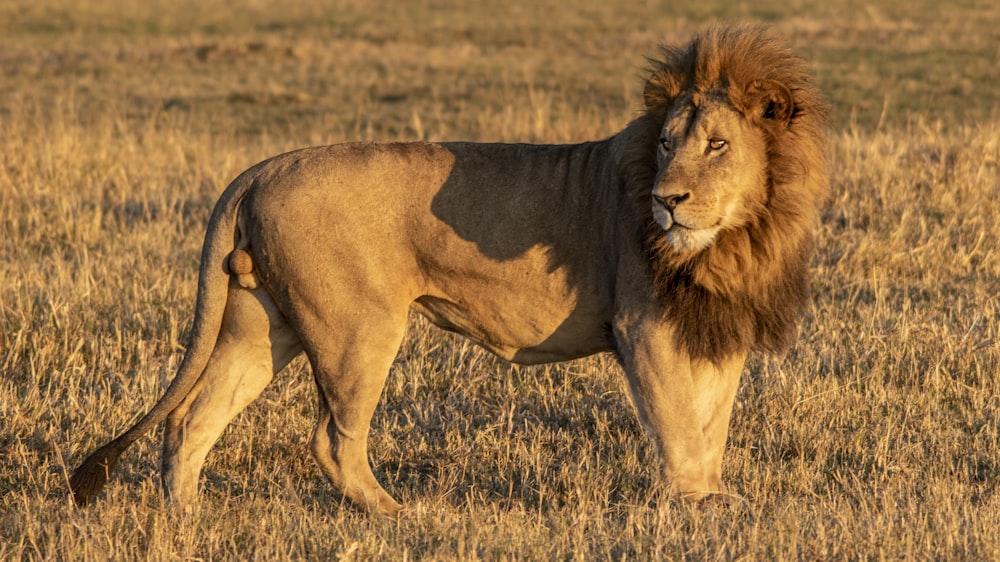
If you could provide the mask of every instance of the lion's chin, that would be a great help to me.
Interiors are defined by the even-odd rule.
[[[702,229],[691,229],[675,223],[671,227],[666,230],[665,235],[668,243],[678,252],[684,254],[690,254],[697,253],[707,248],[714,242],[719,231],[719,227],[715,227]]]

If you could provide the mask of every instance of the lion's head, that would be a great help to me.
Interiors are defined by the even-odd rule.
[[[828,107],[799,58],[761,26],[709,28],[682,48],[665,47],[662,59],[654,61],[644,89],[645,113],[624,131],[631,174],[627,188],[646,229],[642,232],[656,288],[670,316],[679,319],[678,338],[693,356],[716,360],[745,349],[784,350],[794,335],[795,323],[807,301],[807,265],[811,231],[828,188],[824,148]]]
[[[653,185],[651,207],[653,218],[664,231],[666,241],[680,256],[694,254],[709,247],[720,232],[743,227],[761,213],[767,198],[766,182],[766,143],[760,130],[731,105],[723,92],[690,92],[677,99],[670,109],[658,138],[657,161],[658,172]]]

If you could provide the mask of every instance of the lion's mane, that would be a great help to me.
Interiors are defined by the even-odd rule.
[[[646,229],[638,233],[646,249],[656,294],[665,308],[665,315],[677,324],[677,341],[692,357],[717,361],[748,349],[782,353],[795,337],[796,325],[808,302],[808,262],[819,209],[828,194],[828,179],[824,147],[829,106],[812,82],[805,63],[760,25],[731,28],[709,28],[684,47],[663,47],[661,60],[650,60],[651,69],[644,92],[646,112],[626,128],[625,168],[629,170],[625,188]],[[672,103],[684,92],[725,91],[731,104],[764,133],[767,145],[767,207],[746,227],[720,232],[714,245],[693,256],[681,256],[669,244],[651,214],[651,192],[655,176],[657,138]],[[769,81],[777,81],[789,90],[794,104],[787,122],[774,120],[750,99],[753,91]]]

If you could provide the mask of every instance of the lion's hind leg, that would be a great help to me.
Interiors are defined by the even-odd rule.
[[[386,515],[396,514],[402,507],[378,483],[368,462],[368,436],[372,417],[380,397],[386,377],[405,333],[407,318],[406,307],[396,314],[387,314],[383,313],[356,316],[357,322],[328,323],[332,317],[305,317],[307,329],[302,330],[304,347],[310,358],[319,392],[319,418],[311,444],[311,450],[321,470],[339,492],[355,506],[370,512]]]
[[[231,281],[222,327],[210,360],[195,386],[183,402],[170,414],[165,425],[162,461],[162,474],[165,491],[172,502],[181,505],[192,505],[196,499],[199,476],[207,454],[228,423],[260,394],[275,374],[302,350],[297,335],[288,327],[269,294],[263,289],[249,290],[242,288],[234,277]]]

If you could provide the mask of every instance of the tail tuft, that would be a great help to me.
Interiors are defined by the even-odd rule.
[[[70,485],[76,505],[82,507],[88,504],[92,498],[102,490],[106,483],[110,473],[114,468],[121,453],[114,441],[91,454],[74,472],[70,479]]]

